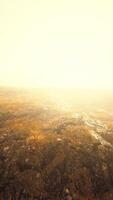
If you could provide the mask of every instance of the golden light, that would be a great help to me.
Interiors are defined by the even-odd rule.
[[[77,1],[73,0],[69,1],[59,0],[55,1],[51,0],[44,0],[40,1],[34,0],[22,0],[18,1],[8,0],[2,0],[0,3],[0,27],[1,25],[0,42],[0,85],[28,87],[63,87],[68,88],[72,87],[83,88],[112,88],[113,82],[112,76],[113,72],[113,1],[111,0],[106,1],[100,0],[96,1],[84,0]]]

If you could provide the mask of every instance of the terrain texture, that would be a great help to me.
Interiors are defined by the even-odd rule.
[[[79,97],[74,99],[72,105],[70,99],[64,100],[64,104],[59,98],[51,99],[51,96],[47,97],[47,94],[41,92],[29,94],[28,92],[5,89],[0,89],[0,200],[80,200],[113,200],[113,117],[111,96],[107,99],[105,104],[101,101],[94,101],[91,98],[91,101],[87,102],[87,97],[83,94],[85,98],[81,100],[85,103],[79,102]]]

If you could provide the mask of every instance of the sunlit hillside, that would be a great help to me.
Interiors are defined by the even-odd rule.
[[[47,90],[35,89],[30,90],[6,88],[0,88],[0,199],[3,200],[83,200],[113,200],[113,100],[113,93],[110,91],[101,91],[89,90],[85,91],[75,90],[51,89]]]

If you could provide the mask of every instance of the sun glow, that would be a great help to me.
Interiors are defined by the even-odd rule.
[[[113,72],[113,0],[104,1],[102,0],[91,1],[87,0],[73,1],[75,0],[68,1],[60,0],[56,1],[48,0],[37,1],[25,0],[16,1],[10,0],[0,0],[0,14],[1,12],[0,21],[1,30],[0,39],[0,53],[1,57],[0,62],[0,85],[18,86],[25,87],[60,87],[95,88],[112,88],[113,82],[112,76]]]

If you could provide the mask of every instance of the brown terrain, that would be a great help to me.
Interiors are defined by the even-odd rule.
[[[16,89],[4,88],[0,88],[0,200],[113,200],[113,94],[110,92],[101,92],[89,91],[85,92],[71,91],[50,91],[32,90],[32,92]]]

